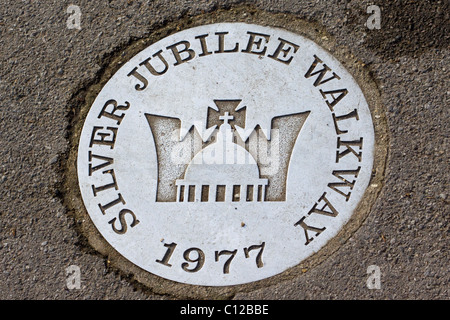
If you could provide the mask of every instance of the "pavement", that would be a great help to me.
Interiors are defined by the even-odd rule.
[[[297,19],[316,26],[330,46],[352,53],[347,61],[361,62],[379,91],[387,127],[388,154],[381,191],[362,224],[326,259],[288,279],[250,290],[238,291],[226,299],[290,299],[396,299],[449,300],[449,160],[449,25],[449,3],[445,1],[271,1],[142,1],[132,0],[88,1],[34,0],[10,1],[2,0],[0,7],[0,191],[0,299],[24,300],[61,299],[138,299],[161,300],[191,298],[174,292],[164,293],[164,288],[155,291],[134,278],[132,274],[124,273],[90,245],[80,227],[81,222],[67,209],[67,193],[64,189],[68,156],[71,146],[71,132],[77,113],[76,99],[82,100],[86,88],[100,79],[112,58],[120,56],[129,45],[150,37],[165,26],[201,16],[207,21],[215,21],[218,12],[239,13],[234,20],[245,20],[260,12]],[[372,3],[381,7],[381,29],[369,29],[365,24],[370,15],[366,10]],[[79,289],[68,289],[66,268],[73,265],[80,267],[81,283]],[[67,28],[68,8],[71,4],[79,6],[81,12],[80,29]],[[367,285],[369,266],[376,266],[380,272],[379,290]]]

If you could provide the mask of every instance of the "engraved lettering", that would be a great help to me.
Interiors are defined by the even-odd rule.
[[[106,127],[106,130],[109,130],[109,132],[104,132],[99,130],[105,130],[105,128],[103,127],[94,126],[92,132],[89,147],[91,147],[95,144],[109,146],[111,150],[112,149],[114,148],[115,141],[118,128],[114,127]],[[109,137],[111,139],[106,139]]]
[[[122,111],[124,110],[128,110],[129,106],[130,108],[130,103],[126,101],[124,105],[117,105],[117,101],[115,100],[108,100],[103,107],[101,111],[98,116],[99,120],[102,117],[107,117],[113,120],[117,121],[117,125],[121,125],[120,124],[125,115],[124,111],[119,115],[118,116],[115,112],[118,110]],[[107,109],[111,109],[110,112],[107,111]],[[112,106],[111,108],[107,107]]]
[[[297,51],[300,47],[298,45],[284,39],[280,38],[277,39],[281,42],[273,54],[268,56],[269,57],[276,60],[286,64],[289,65],[293,58],[293,56]],[[281,52],[282,56],[280,57]]]
[[[336,163],[338,163],[340,159],[350,153],[356,156],[357,157],[359,162],[361,161],[362,156],[362,152],[356,152],[351,146],[355,146],[362,150],[363,143],[363,139],[362,136],[359,140],[347,141],[342,141],[338,136],[337,141],[337,149],[340,149],[343,146],[347,148],[343,151],[341,152],[338,150],[336,152]]]
[[[323,64],[323,69],[313,72],[318,64],[319,63],[323,63],[323,61],[315,55],[314,56],[315,60],[314,61],[308,70],[305,75],[305,78],[309,78],[318,74],[317,78],[314,82],[314,86],[316,87],[321,85],[331,80],[336,79],[340,80],[340,78],[337,74],[333,72],[332,74],[333,75],[328,78],[324,80],[323,79],[327,73],[328,72],[332,70],[325,64]]]
[[[315,236],[317,237],[319,235],[325,230],[326,230],[326,227],[320,228],[312,226],[307,225],[304,221],[306,217],[302,217],[298,222],[293,225],[296,226],[300,226],[303,228],[306,240],[305,245],[307,245],[312,241],[315,239],[313,237],[309,237],[308,231],[311,231],[316,232]]]
[[[135,90],[140,91],[144,90],[148,85],[148,80],[137,71],[138,67],[136,67],[126,76],[133,76],[141,82],[142,84],[139,83],[135,85]]]
[[[105,205],[98,204],[98,206],[100,209],[103,215],[105,215],[107,210],[116,205],[120,203],[125,204],[127,204],[120,193],[118,193],[118,198],[112,201]]]
[[[162,55],[162,50],[159,50],[159,51],[152,55],[152,57],[158,57],[159,60],[164,64],[164,68],[160,71],[157,71],[152,65],[150,62],[151,58],[150,57],[143,61],[138,65],[143,66],[145,66],[149,72],[153,75],[158,76],[163,74],[166,73],[169,67],[169,65],[165,58]]]
[[[338,215],[338,212],[326,197],[326,192],[324,192],[320,198],[319,197],[318,203],[315,203],[311,210],[308,213],[308,215],[315,213],[328,216],[335,217]],[[322,200],[325,203],[322,208],[318,209],[317,207]],[[329,211],[324,210],[328,207]]]
[[[235,256],[237,252],[237,249],[233,251],[225,250],[220,251],[215,251],[215,261],[218,262],[221,255],[230,255],[230,257],[226,260],[224,264],[223,271],[224,274],[228,274],[229,272],[231,262]]]
[[[172,52],[176,60],[175,66],[179,65],[185,62],[192,60],[195,56],[195,51],[191,49],[190,48],[190,42],[185,40],[183,40],[167,47],[166,49],[170,49]],[[184,58],[181,57],[182,53],[184,57]],[[182,47],[181,49],[178,47]]]
[[[340,187],[347,187],[351,189],[349,190],[353,190],[356,180],[354,180],[351,182],[342,177],[344,175],[352,175],[356,178],[357,178],[361,167],[359,167],[355,170],[336,170],[332,172],[333,175],[343,181],[341,182],[333,182],[328,184],[328,187],[345,197],[347,202],[349,200],[351,193],[352,192],[345,193],[338,189]]]
[[[171,244],[163,244],[165,245],[163,246],[168,248],[162,260],[158,260],[158,259],[155,261],[166,266],[171,267],[172,265],[168,263],[177,245],[177,244],[172,242]]]
[[[266,44],[267,44],[270,38],[270,35],[248,31],[247,34],[249,34],[249,40],[246,49],[242,50],[242,52],[251,53],[259,55],[265,55],[267,48]],[[256,48],[253,47],[255,46]]]
[[[208,38],[208,34],[205,34],[197,36],[196,35],[195,39],[199,39],[201,44],[202,52],[197,56],[201,57],[206,56],[212,54],[212,52],[208,51],[206,39],[207,36]]]
[[[94,196],[98,196],[97,195],[98,192],[113,188],[116,190],[118,190],[118,186],[117,186],[115,174],[113,169],[110,169],[105,171],[104,170],[103,174],[110,174],[112,178],[112,182],[102,186],[98,187],[92,185],[92,188]]]
[[[239,49],[239,43],[235,43],[235,45],[233,49],[229,49],[225,50],[225,41],[224,39],[226,34],[230,33],[228,32],[217,32],[214,34],[218,35],[218,40],[219,38],[218,45],[218,50],[215,51],[215,53],[228,53],[237,52]]]
[[[89,176],[91,176],[93,172],[94,172],[105,167],[113,164],[114,162],[113,158],[102,156],[94,154],[90,151],[88,153],[89,164],[88,165]],[[93,158],[94,158],[106,161],[102,163],[95,166],[92,165]]]
[[[131,228],[135,227],[140,221],[136,219],[135,215],[131,210],[127,209],[123,209],[119,212],[119,216],[120,228],[115,227],[115,222],[118,218],[114,218],[108,222],[111,226],[114,232],[118,233],[116,234],[122,235],[126,233],[128,229],[128,227],[127,223],[125,219],[125,215],[130,215],[133,219],[130,225]]]
[[[322,95],[323,98],[326,99],[326,102],[331,111],[335,110],[334,109],[334,106],[340,101],[348,94],[348,90],[346,89],[341,89],[326,91],[324,91],[320,89],[321,90],[319,90]],[[326,95],[330,95],[333,99],[330,103],[329,99],[328,101]],[[338,94],[337,97],[334,95]]]
[[[359,115],[358,117],[357,109],[354,109],[353,111],[345,115],[340,116],[336,116],[335,113],[332,113],[332,115],[336,132],[337,135],[344,134],[348,132],[348,130],[341,130],[338,125],[338,121],[354,118],[357,120],[359,120]]]
[[[203,251],[199,248],[190,248],[183,253],[183,257],[187,262],[182,263],[181,267],[184,271],[192,273],[198,272],[203,266],[206,261],[206,257]],[[221,256],[230,256],[224,261],[223,270],[223,274],[229,274],[232,261],[238,253],[238,249],[233,250],[218,250],[214,251],[215,262],[219,262]],[[250,252],[258,250],[255,261],[258,268],[262,268],[264,264],[262,260],[262,256],[266,242],[263,242],[259,245],[253,245],[243,249],[246,258],[250,258]],[[169,262],[173,255],[177,246],[177,243],[173,242],[169,244],[163,244],[167,249],[162,259],[157,259],[154,261],[168,267],[173,267]],[[197,254],[193,254],[194,251]]]
[[[244,253],[246,258],[248,258],[250,257],[249,253],[253,250],[255,250],[260,249],[260,250],[256,256],[256,264],[258,268],[262,268],[264,265],[262,260],[262,256],[265,245],[265,241],[264,243],[263,241],[261,245],[253,245],[247,248],[244,248]]]
[[[195,248],[190,248],[184,252],[183,256],[185,260],[191,263],[198,263],[191,269],[189,269],[189,263],[184,263],[183,262],[182,267],[184,271],[192,273],[197,272],[203,267],[205,260],[205,255],[201,249]],[[197,258],[193,259],[191,257],[191,252],[194,252],[193,251],[197,252]]]

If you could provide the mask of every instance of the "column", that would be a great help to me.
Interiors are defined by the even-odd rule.
[[[189,186],[190,185],[186,184],[184,186],[184,197],[183,201],[186,202],[188,202],[189,194]]]
[[[202,185],[195,185],[194,196],[194,202],[199,202],[201,201]]]
[[[240,188],[240,198],[239,202],[246,202],[247,193],[247,189],[249,187],[246,185],[241,185]]]
[[[258,200],[258,192],[259,186],[260,185],[257,184],[253,185],[253,196],[252,200],[253,202],[257,202]]]
[[[181,191],[181,187],[178,183],[177,186],[177,191],[176,202],[180,202]]]
[[[208,202],[216,202],[217,185],[210,185],[209,187]]]
[[[226,188],[225,191],[225,202],[231,202],[233,198],[233,184],[229,185],[228,184],[224,187]]]

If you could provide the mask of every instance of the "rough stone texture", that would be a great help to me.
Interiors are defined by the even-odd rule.
[[[322,26],[328,35],[332,36],[337,45],[349,49],[357,60],[365,64],[379,88],[389,127],[390,143],[385,184],[377,201],[359,230],[324,262],[303,272],[296,277],[269,287],[235,295],[235,299],[449,299],[448,248],[449,118],[449,3],[444,1],[375,1],[382,9],[381,30],[370,30],[363,26],[368,17],[365,7],[375,3],[367,1],[124,1],[76,1],[82,12],[81,30],[66,29],[67,7],[73,2],[52,0],[40,1],[24,1],[2,2],[0,9],[0,141],[0,299],[171,299],[177,296],[155,294],[109,265],[109,261],[88,247],[78,231],[79,221],[68,215],[62,201],[60,165],[69,147],[68,128],[71,111],[71,97],[98,76],[111,55],[118,55],[131,41],[149,36],[154,31],[168,23],[197,14],[210,13],[213,22],[216,9],[232,10],[236,6],[248,6],[250,15],[252,10],[291,14]],[[70,265],[79,265],[82,273],[82,286],[80,290],[67,290],[65,269]],[[368,265],[379,265],[382,275],[382,290],[369,290],[366,286]]]

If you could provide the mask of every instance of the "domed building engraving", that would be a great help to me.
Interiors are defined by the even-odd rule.
[[[192,160],[189,164],[185,172],[184,179],[176,179],[177,194],[176,202],[246,202],[265,201],[266,186],[268,185],[268,179],[261,179],[258,164],[250,153],[244,148],[233,142],[233,131],[229,123],[234,118],[226,111],[224,115],[219,117],[223,122],[220,127],[215,138],[216,142],[211,144],[199,152]]]

